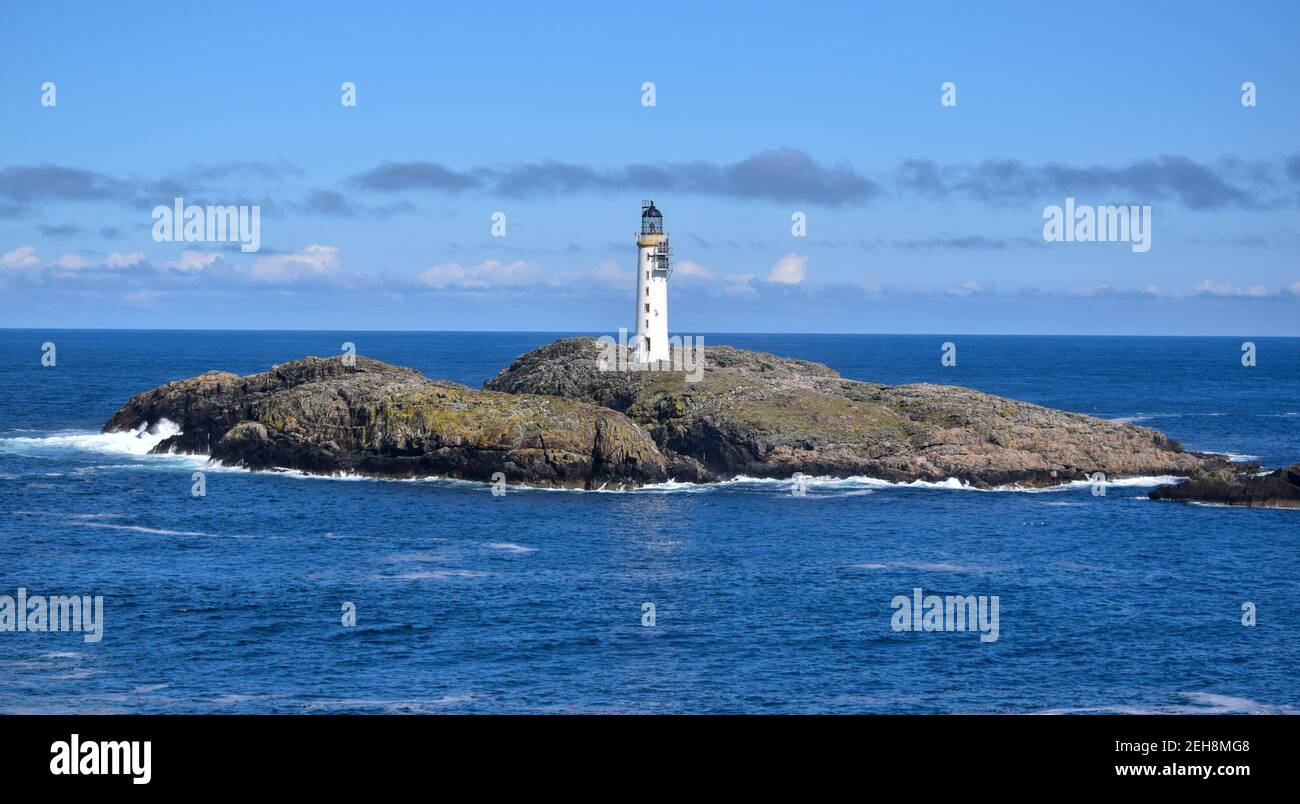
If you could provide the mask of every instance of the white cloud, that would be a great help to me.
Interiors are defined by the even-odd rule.
[[[974,280],[969,280],[956,287],[946,290],[947,294],[953,296],[968,296],[983,291],[984,287]]]
[[[1231,282],[1216,283],[1207,278],[1194,288],[1196,292],[1216,296],[1238,296],[1261,297],[1270,295],[1268,290],[1262,285],[1257,284],[1244,287],[1239,287]]]
[[[110,267],[128,267],[145,261],[145,255],[141,252],[133,252],[128,254],[124,254],[114,251],[106,258],[106,264]]]
[[[793,285],[802,283],[805,279],[808,257],[792,253],[783,257],[774,264],[767,277],[768,281],[777,283]]]
[[[72,270],[78,270],[91,267],[95,264],[80,255],[72,254],[64,254],[55,260],[52,266]]]
[[[708,268],[690,260],[682,260],[675,263],[673,267],[674,277],[682,277],[706,279],[712,278],[713,274]]]
[[[724,278],[726,283],[724,287],[724,291],[727,295],[736,296],[749,296],[756,295],[756,291],[752,284],[754,278],[753,274],[746,273],[742,274],[731,275]]]
[[[129,304],[142,306],[150,304],[160,298],[163,294],[159,292],[147,289],[143,289],[126,295],[123,299]]]
[[[252,279],[260,281],[291,281],[331,276],[337,274],[339,269],[338,248],[313,244],[301,250],[286,254],[271,255],[257,258],[251,266],[250,275]]]
[[[477,265],[463,266],[456,262],[440,264],[422,271],[418,276],[419,281],[433,288],[457,287],[462,288],[484,288],[508,285],[523,285],[536,283],[541,280],[540,269],[535,265],[527,261],[520,260],[507,264],[494,260],[488,260]]]
[[[633,278],[630,271],[621,266],[615,260],[606,260],[598,265],[592,273],[596,281],[612,285],[633,287]]]
[[[39,264],[39,260],[35,255],[35,247],[31,245],[26,245],[13,250],[0,256],[0,269],[30,267]]]
[[[101,263],[78,254],[70,253],[62,255],[46,267],[75,271],[106,266],[113,268],[125,268],[145,261],[147,257],[141,252],[128,253],[113,252]],[[32,245],[20,247],[0,256],[0,269],[11,268],[34,267],[42,264]]]
[[[212,265],[216,260],[221,259],[221,255],[214,252],[203,252],[186,249],[178,260],[173,260],[166,263],[167,267],[186,273],[196,273]]]

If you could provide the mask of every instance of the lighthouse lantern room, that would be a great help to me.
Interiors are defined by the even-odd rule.
[[[637,237],[638,253],[635,342],[633,355],[637,362],[646,363],[670,359],[668,336],[668,278],[671,273],[671,252],[661,213],[651,200],[646,200],[642,206],[641,229]]]

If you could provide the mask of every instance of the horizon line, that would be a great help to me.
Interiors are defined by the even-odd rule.
[[[0,327],[0,332],[46,332],[50,331],[148,333],[212,333],[263,332],[290,333],[381,333],[404,334],[520,334],[555,335],[571,337],[581,337],[591,334],[595,338],[609,333],[593,330],[499,330],[495,329],[461,330],[383,329],[359,328],[329,329],[281,328],[192,328],[170,327],[133,328],[121,327],[78,327],[52,326],[48,327]],[[1211,334],[1195,333],[1174,334],[1108,333],[1104,334],[1060,332],[1049,333],[1029,332],[899,332],[817,331],[703,331],[690,333],[672,333],[680,336],[731,335],[754,336],[784,335],[789,336],[857,336],[880,337],[904,336],[923,337],[977,337],[1128,338],[1262,338],[1293,339],[1300,338],[1300,334],[1288,335]]]

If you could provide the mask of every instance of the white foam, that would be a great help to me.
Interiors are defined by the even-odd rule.
[[[73,450],[116,454],[145,455],[164,439],[183,433],[177,424],[164,418],[152,426],[143,425],[131,431],[104,433],[76,433],[52,435],[41,437],[19,437],[0,439],[0,451],[29,456],[39,456],[51,453]]]
[[[1244,463],[1255,462],[1259,460],[1259,456],[1255,455],[1238,453],[1223,451],[1206,451],[1206,454],[1221,456],[1227,458],[1231,462]]]
[[[793,478],[765,478],[739,475],[732,479],[704,484],[680,482],[675,480],[629,489],[603,487],[594,491],[603,492],[620,491],[643,492],[701,492],[719,488],[751,488],[755,490],[793,491],[799,483],[809,492],[856,491],[860,492],[886,488],[918,488],[956,490],[974,490],[989,491],[994,489],[979,489],[956,478],[949,478],[939,481],[918,480],[905,482],[890,481],[866,476],[853,476],[842,478],[827,476],[806,476],[797,481]],[[1009,487],[1005,490],[1023,490]],[[572,491],[572,489],[557,489],[563,491]]]
[[[119,524],[97,521],[101,519],[118,518],[123,515],[98,513],[92,514],[70,514],[57,512],[20,510],[12,512],[16,515],[50,517],[64,520],[66,524],[74,526],[136,532],[152,535],[175,536],[218,537],[223,535],[194,531],[183,531],[155,528],[137,525]],[[254,538],[246,536],[232,536],[229,538]]]
[[[129,531],[143,533],[151,535],[176,536],[215,537],[220,534],[191,531],[181,531],[153,528],[143,526],[110,524],[101,522],[79,521],[74,521],[67,523],[78,526]]]
[[[492,549],[515,553],[525,553],[536,552],[538,548],[527,547],[512,543],[501,543],[496,542],[492,543],[486,543],[482,546]]]
[[[1107,488],[1124,488],[1128,487],[1143,488],[1175,484],[1185,479],[1180,476],[1163,475],[1159,476],[1142,476],[1110,479],[1096,484],[1092,481],[1086,480],[1077,480],[1054,486],[1039,488],[1008,486],[998,487],[993,491],[1015,491],[1027,493],[1047,493],[1090,488],[1095,485]]]

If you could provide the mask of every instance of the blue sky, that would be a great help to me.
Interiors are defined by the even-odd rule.
[[[1296,335],[1300,318],[1300,48],[1297,4],[1004,4],[997,12],[963,5],[747,4],[728,9],[693,3],[458,6],[228,3],[160,8],[55,3],[7,4],[0,43],[0,327],[263,328],[613,331],[632,322],[634,231],[642,198],[653,197],[664,212],[679,267],[671,280],[670,313],[674,332],[762,331]],[[248,255],[225,244],[155,242],[151,209],[178,196],[199,204],[259,204],[262,250]],[[1152,206],[1151,250],[1136,254],[1127,243],[1048,243],[1042,238],[1043,209],[1069,197],[1081,204]],[[956,107],[940,105],[940,84],[956,83]],[[355,82],[357,105],[342,106],[340,85]],[[506,213],[506,236],[490,235],[494,212]],[[1257,106],[1240,103],[1246,80],[1257,85]],[[791,235],[795,212],[806,214],[807,236]],[[54,82],[56,106],[42,106],[43,83]],[[655,83],[655,106],[641,104],[646,81]]]

